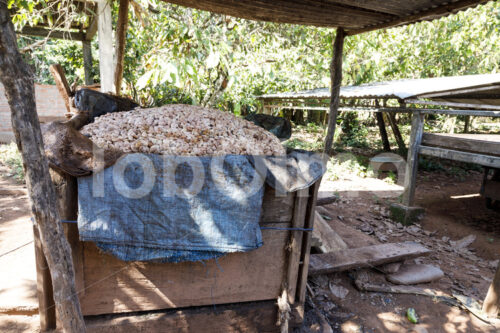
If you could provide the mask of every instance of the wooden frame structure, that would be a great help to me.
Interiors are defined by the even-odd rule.
[[[217,260],[210,260],[203,263],[127,263],[102,252],[92,243],[79,241],[77,224],[63,223],[66,237],[72,249],[72,256],[75,269],[75,281],[82,310],[84,316],[108,315],[115,314],[115,318],[123,318],[128,313],[140,311],[164,310],[161,320],[174,321],[177,328],[187,329],[186,324],[178,320],[179,316],[193,315],[189,322],[197,316],[203,316],[216,320],[210,324],[214,329],[205,332],[227,331],[237,321],[251,331],[259,331],[265,325],[265,331],[276,330],[276,300],[284,290],[292,310],[292,322],[300,323],[303,317],[310,251],[311,233],[302,231],[272,230],[263,230],[264,246],[251,252],[230,254]],[[275,191],[266,186],[263,202],[263,211],[260,224],[265,227],[308,229],[313,229],[316,198],[320,180],[310,187],[287,195],[276,195]],[[38,234],[35,227],[38,295],[40,307],[39,311],[42,331],[55,328],[57,321],[53,298],[53,288]],[[64,220],[75,220],[77,216],[77,185],[76,178],[51,170],[51,175],[58,192],[60,217]],[[89,325],[103,325],[103,320],[87,317]],[[218,314],[219,305],[223,308],[223,315]]]

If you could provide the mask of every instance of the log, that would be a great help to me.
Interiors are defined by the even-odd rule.
[[[66,332],[85,332],[85,327],[74,283],[74,272],[71,255],[71,250],[65,238],[59,215],[55,190],[50,178],[47,159],[44,154],[42,136],[36,110],[33,76],[30,69],[23,59],[18,50],[16,37],[14,29],[6,2],[0,0],[0,80],[5,88],[5,92],[11,111],[12,125],[18,148],[22,156],[27,188],[29,193],[32,213],[38,229],[42,246],[50,271],[55,292],[54,297],[55,305],[60,317],[63,328]]]
[[[342,65],[343,49],[345,34],[344,28],[338,27],[333,47],[333,51],[332,60],[330,66],[331,88],[330,108],[328,122],[328,130],[325,142],[324,153],[328,155],[332,147],[336,125],[340,98],[340,88],[342,80]]]
[[[413,258],[429,254],[432,252],[416,242],[405,242],[403,243],[393,243],[369,246],[359,248],[342,250],[330,253],[320,254],[311,254],[309,272],[311,276],[315,275],[332,273],[367,267],[371,267],[384,264]]]

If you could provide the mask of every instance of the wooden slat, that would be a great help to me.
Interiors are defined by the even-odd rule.
[[[490,156],[481,154],[477,154],[441,148],[424,146],[420,146],[420,154],[442,158],[458,161],[477,164],[488,167],[496,168],[500,168],[500,157],[494,156]]]
[[[447,148],[455,150],[491,155],[500,156],[500,135],[478,134],[442,134],[424,133],[422,139],[422,144],[428,146],[433,146]]]
[[[431,251],[417,243],[409,242],[403,243],[395,243],[376,245],[352,249],[348,249],[324,254],[312,254],[310,260],[309,275],[313,275],[324,274],[380,265],[405,259],[409,259],[429,254]]]
[[[189,308],[176,311],[172,310],[145,314],[100,316],[96,317],[86,318],[86,324],[87,332],[111,333],[120,332],[168,332],[172,333],[191,332],[217,333],[221,332],[234,333],[246,332],[250,333],[271,332],[278,332],[280,327],[276,326],[277,310],[275,301],[257,302],[234,304]]]
[[[264,245],[259,249],[243,253],[233,253],[220,258],[203,262],[184,262],[175,264],[147,263],[142,262],[126,263],[110,255],[103,253],[91,242],[84,242],[84,264],[85,294],[80,296],[83,315],[93,315],[109,313],[141,311],[196,306],[263,300],[274,300],[280,295],[287,265],[285,249],[289,235],[289,231],[273,230],[263,230]],[[280,227],[289,227],[291,224],[275,224]]]
[[[290,231],[290,239],[287,247],[289,251],[288,258],[288,269],[286,279],[286,283],[289,301],[290,305],[295,303],[295,299],[300,261],[302,247],[303,231]],[[307,205],[309,197],[309,189],[308,188],[297,191],[294,207],[294,214],[291,226],[293,228],[304,228],[304,225]]]
[[[312,233],[305,233],[302,248],[301,259],[301,263],[298,274],[298,279],[296,297],[298,300],[298,305],[303,306],[305,302],[306,292],[306,288],[309,265],[310,257],[311,242],[312,238]],[[314,218],[316,209],[316,202],[319,189],[321,182],[320,178],[314,185],[309,188],[310,195],[309,200],[307,206],[305,223],[304,227],[309,229],[314,228],[314,224],[315,220]]]

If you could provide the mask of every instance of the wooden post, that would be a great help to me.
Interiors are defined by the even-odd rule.
[[[418,111],[414,111],[412,117],[412,123],[410,140],[409,145],[404,185],[404,190],[402,202],[404,206],[411,207],[413,206],[416,183],[416,179],[418,166],[418,155],[423,133],[424,121],[424,115]]]
[[[339,104],[340,88],[342,80],[342,65],[343,49],[345,34],[344,28],[338,27],[333,47],[333,51],[332,60],[330,66],[331,88],[330,106],[328,122],[328,130],[325,142],[324,152],[328,155],[332,147],[336,125]]]
[[[469,131],[470,124],[471,120],[471,116],[465,116],[465,120],[463,133],[468,133]]]
[[[112,25],[111,6],[109,2],[105,0],[99,0],[98,3],[97,15],[98,25],[99,52],[100,72],[101,92],[114,92],[116,91],[114,83],[114,58],[113,35]]]
[[[47,158],[45,156],[41,131],[36,109],[33,77],[30,68],[24,61],[18,50],[16,36],[7,5],[5,1],[0,1],[0,79],[5,89],[5,93],[11,110],[12,125],[18,148],[22,156],[27,188],[30,198],[31,210],[40,236],[40,240],[50,272],[55,292],[54,297],[55,305],[65,332],[85,332],[85,326],[74,284],[74,272],[70,248],[65,238],[59,215],[55,190],[50,178]]]
[[[395,113],[388,113],[387,116],[396,141],[400,152],[403,152],[406,148],[406,146],[403,139],[398,127]],[[399,104],[400,104],[400,108],[405,108],[406,104],[400,101]],[[384,107],[386,107],[386,101],[384,101]]]
[[[128,29],[128,14],[129,0],[120,0],[118,18],[116,33],[117,44],[116,45],[116,59],[115,78],[116,94],[120,96],[121,90],[121,85],[123,77],[123,71],[125,50],[127,27]]]
[[[387,134],[386,127],[383,117],[383,115],[380,111],[375,113],[377,121],[383,145],[384,152],[385,151],[391,151],[390,145]],[[378,109],[380,106],[378,100],[375,100],[375,104]]]
[[[495,318],[499,315],[500,311],[500,264],[498,265],[496,273],[490,286],[486,297],[483,303],[482,311],[489,317]]]
[[[82,40],[83,59],[84,65],[85,85],[90,85],[94,84],[94,82],[92,76],[92,69],[93,63],[91,46],[91,42],[86,40],[84,40],[83,42]]]

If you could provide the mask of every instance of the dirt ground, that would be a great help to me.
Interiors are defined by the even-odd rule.
[[[434,282],[418,285],[424,288],[431,288],[449,295],[457,294],[482,302],[492,279],[500,257],[500,211],[488,210],[483,199],[478,195],[482,177],[482,173],[474,172],[462,180],[440,173],[420,172],[416,194],[416,203],[426,209],[426,217],[418,224],[408,227],[396,224],[388,218],[388,206],[397,199],[398,192],[388,198],[379,197],[379,193],[388,194],[387,186],[380,182],[378,188],[372,186],[370,191],[363,190],[364,179],[352,178],[342,183],[343,188],[336,187],[341,199],[337,202],[329,205],[321,212],[328,217],[333,228],[340,222],[356,229],[371,238],[372,243],[415,241],[434,251],[429,257],[416,258],[416,262],[439,266],[445,274],[444,278]],[[309,278],[309,283],[313,296],[308,299],[308,319],[298,332],[328,332],[322,329],[321,321],[326,320],[335,332],[500,332],[500,323],[486,324],[468,312],[441,302],[431,297],[389,293],[361,292],[354,287],[355,271]],[[473,234],[476,240],[465,249],[455,250],[453,242]],[[418,325],[412,324],[406,317],[407,308],[414,308],[421,319]],[[383,275],[375,269],[370,269],[370,278],[377,284],[388,284]],[[370,239],[361,239],[365,244],[359,244],[359,239],[344,239],[349,247],[370,246]],[[343,297],[329,290],[339,286],[348,294]],[[347,196],[354,191],[355,195]]]
[[[390,220],[388,209],[390,203],[396,201],[402,189],[379,180],[369,180],[353,177],[332,182],[332,189],[340,195],[340,200],[325,207],[324,214],[332,225],[341,223],[362,233],[364,238],[344,238],[349,247],[388,242],[417,241],[434,251],[430,256],[416,259],[417,262],[433,264],[440,267],[446,276],[438,281],[421,285],[449,294],[458,294],[480,301],[484,298],[500,256],[500,212],[486,209],[484,200],[478,195],[482,174],[472,173],[462,180],[440,173],[420,172],[416,196],[418,205],[426,208],[426,217],[418,224],[407,228]],[[306,320],[298,332],[331,332],[324,328],[325,320],[334,332],[495,332],[500,330],[499,324],[486,324],[468,312],[426,296],[368,292],[359,292],[354,285],[355,271],[309,278],[310,290],[306,307]],[[31,227],[25,220],[29,216],[27,198],[18,184],[11,180],[0,181],[0,254],[11,250],[29,241]],[[38,315],[28,308],[24,311],[0,310],[0,332],[38,332]],[[6,255],[0,259],[22,262],[32,255],[33,248],[31,244]],[[476,235],[475,241],[465,249],[455,251],[453,242],[469,235]],[[420,319],[419,324],[412,324],[406,317],[406,310],[411,307],[415,309]],[[386,283],[383,275],[373,268],[369,273],[371,278],[378,283]],[[25,302],[36,301],[33,287],[28,281],[25,286],[30,291],[25,297]],[[343,290],[345,295],[332,294],[331,287]],[[23,251],[25,258],[15,257],[17,251]],[[8,263],[3,262],[1,266],[4,276],[6,269]],[[0,285],[0,299],[6,290]],[[21,227],[15,231],[12,225]]]

